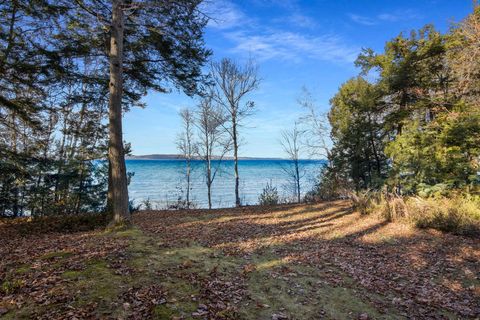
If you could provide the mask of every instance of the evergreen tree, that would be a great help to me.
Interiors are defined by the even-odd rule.
[[[383,152],[385,133],[382,126],[384,105],[381,99],[382,95],[379,87],[371,84],[359,76],[348,81],[340,87],[339,91],[331,100],[331,109],[328,115],[331,127],[331,134],[333,142],[333,147],[329,158],[335,170],[345,172],[348,180],[352,182],[355,189],[378,188],[382,183],[386,175],[387,167],[386,157]]]

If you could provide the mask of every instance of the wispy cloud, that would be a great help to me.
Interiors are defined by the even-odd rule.
[[[242,31],[227,33],[226,37],[235,42],[236,46],[231,51],[235,53],[251,53],[262,60],[277,59],[294,61],[299,62],[305,57],[312,59],[341,63],[350,63],[354,61],[358,52],[358,48],[345,45],[343,40],[339,37],[334,35],[310,36],[298,33],[274,30],[261,34],[252,34]]]
[[[210,20],[208,26],[217,29],[225,30],[234,28],[249,21],[248,17],[233,3],[229,1],[225,0],[218,0],[214,1],[208,1],[202,10],[210,17]]]
[[[297,32],[292,26],[304,29],[318,30],[316,21],[296,8],[291,9],[289,14],[277,21],[283,23],[273,26],[247,15],[235,2],[227,0],[214,0],[209,2],[205,10],[213,19],[208,26],[215,29],[219,34],[232,42],[234,46],[228,50],[232,53],[242,55],[252,55],[261,60],[278,59],[299,62],[304,58],[314,59],[339,63],[350,63],[354,61],[359,50],[358,48],[347,45],[341,37],[334,34],[321,34],[315,33],[311,35],[307,32]],[[284,2],[277,0],[251,0],[260,1],[262,5],[279,5]],[[285,2],[290,6],[295,6],[295,0]]]
[[[416,12],[412,10],[398,10],[393,12],[387,13],[381,13],[373,17],[369,17],[351,13],[348,14],[348,16],[353,22],[364,25],[371,26],[380,24],[382,22],[395,22],[411,20],[418,19],[422,16]]]
[[[353,21],[359,24],[371,26],[371,25],[375,25],[376,23],[374,20],[368,17],[363,16],[355,14],[350,14],[352,13],[348,14],[348,15],[352,21]]]
[[[317,27],[317,23],[315,20],[308,16],[300,13],[295,13],[282,20],[284,21],[295,27],[305,28],[309,29],[313,29]]]
[[[396,11],[392,13],[384,13],[380,14],[377,16],[379,20],[390,22],[395,22],[399,21],[412,20],[421,18],[421,15],[416,12],[412,10],[403,10],[401,11]]]
[[[252,4],[257,5],[255,6],[272,7],[280,7],[288,9],[293,9],[298,8],[298,1],[296,0],[250,0]]]

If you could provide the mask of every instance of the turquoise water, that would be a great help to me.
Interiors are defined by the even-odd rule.
[[[126,160],[127,171],[134,172],[129,188],[129,196],[137,205],[149,199],[154,208],[162,209],[176,202],[179,197],[185,197],[186,184],[184,175],[185,162],[181,160]],[[270,183],[277,188],[281,197],[288,199],[292,196],[291,184],[284,168],[288,168],[292,163],[288,160],[239,160],[240,188],[241,204],[250,205],[258,203],[258,198],[266,184]],[[231,207],[235,204],[234,189],[233,161],[223,161],[212,185],[212,203],[214,207]],[[202,161],[193,161],[193,169],[191,181],[191,199],[197,207],[204,208],[208,206],[207,192]],[[318,160],[301,160],[301,167],[303,175],[301,190],[303,194],[312,188],[315,176],[317,176],[323,162]]]

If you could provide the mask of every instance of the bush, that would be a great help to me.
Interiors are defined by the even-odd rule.
[[[147,211],[153,210],[153,206],[149,198],[145,199],[142,203],[142,206],[143,210],[149,210]]]
[[[386,192],[381,192],[377,197],[376,205],[374,211],[377,211],[382,217],[388,221],[393,221],[401,219],[407,217],[409,214],[408,208],[403,197],[393,194]]]
[[[451,198],[432,198],[428,199],[418,198],[410,198],[407,204],[410,215],[410,217],[417,227],[422,228],[432,228],[448,232],[452,232],[458,234],[471,235],[480,234],[480,201],[476,198],[461,196],[456,196]]]
[[[442,197],[424,198],[416,196],[414,197],[403,197],[393,194],[385,192],[365,192],[355,194],[351,197],[354,207],[363,214],[367,214],[373,212],[378,214],[388,221],[407,220],[411,222],[416,226],[420,228],[433,228],[438,230],[460,234],[469,235],[480,234],[480,198],[469,196],[456,195],[448,197]]]
[[[373,193],[369,190],[365,191],[361,191],[353,193],[350,194],[349,198],[351,199],[352,203],[354,209],[357,210],[363,215],[370,213],[370,210],[373,206],[372,199],[373,201]]]
[[[323,201],[351,198],[352,193],[350,191],[353,187],[349,181],[344,177],[338,175],[336,171],[328,166],[324,165],[319,174],[317,178],[314,186],[311,190],[307,192],[303,200],[308,203],[313,203]]]
[[[140,211],[140,210],[142,206],[142,204],[140,204],[136,205],[134,200],[132,198],[131,201],[130,199],[128,203],[129,205],[129,212],[132,214],[136,212]]]
[[[99,228],[105,228],[109,222],[110,216],[102,213],[93,213],[91,214],[67,215],[62,215],[27,218],[20,218],[11,220],[11,224],[10,227],[17,230],[21,234],[37,234],[53,232],[67,233],[93,230]]]
[[[267,183],[259,197],[259,204],[262,205],[275,205],[279,203],[279,195],[276,187],[273,187],[271,183]]]

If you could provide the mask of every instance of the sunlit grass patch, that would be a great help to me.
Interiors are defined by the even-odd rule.
[[[40,259],[46,260],[51,259],[61,259],[66,258],[72,255],[73,253],[69,251],[60,251],[56,252],[50,252],[45,254],[40,257]]]
[[[62,275],[67,278],[70,277],[76,280],[72,284],[72,289],[79,293],[75,297],[74,306],[83,306],[90,303],[96,303],[96,309],[100,314],[104,312],[108,313],[111,307],[111,303],[115,301],[124,286],[121,276],[115,274],[113,270],[109,268],[107,262],[102,260],[96,260],[89,262],[86,269],[81,271],[68,271]]]
[[[372,215],[365,216],[351,210],[343,201],[340,206],[332,205],[287,206],[270,212],[265,208],[232,209],[214,213],[182,211],[178,213],[151,212],[147,215],[139,214],[138,226],[85,234],[77,237],[83,241],[80,247],[66,246],[60,241],[51,246],[43,245],[40,254],[27,261],[21,260],[11,264],[8,287],[16,279],[26,280],[26,287],[41,275],[53,276],[46,286],[35,287],[33,291],[46,289],[43,295],[51,299],[57,296],[65,297],[46,305],[29,300],[19,309],[7,305],[7,318],[34,318],[59,309],[62,315],[71,311],[85,312],[92,317],[127,318],[140,310],[143,317],[157,319],[198,319],[202,317],[236,319],[272,319],[273,315],[287,316],[293,319],[353,319],[367,316],[373,319],[396,319],[411,311],[423,314],[404,303],[413,303],[414,308],[418,306],[417,300],[408,300],[409,292],[418,293],[412,284],[410,271],[423,278],[434,267],[433,277],[426,284],[429,290],[443,290],[442,294],[455,298],[457,293],[461,293],[460,302],[467,306],[478,288],[477,269],[478,252],[471,250],[476,247],[465,238],[451,251],[439,231],[421,231],[410,225],[380,220]],[[450,309],[438,301],[431,308],[434,315],[450,315]],[[431,262],[432,253],[438,262],[444,260],[440,265]],[[13,294],[21,295],[24,287],[19,287]],[[448,271],[436,267],[449,264]]]
[[[329,282],[327,274],[316,268],[307,266],[290,264],[267,256],[259,256],[254,258],[257,267],[248,275],[248,295],[250,300],[243,303],[240,312],[243,319],[269,319],[272,314],[281,314],[296,319],[314,319],[324,317],[334,319],[350,319],[355,318],[362,314],[368,314],[370,318],[381,319],[395,319],[394,314],[390,317],[382,316],[372,304],[362,298],[363,294],[355,289],[349,287],[353,281],[337,269],[337,273],[341,275],[344,286],[337,286]]]

